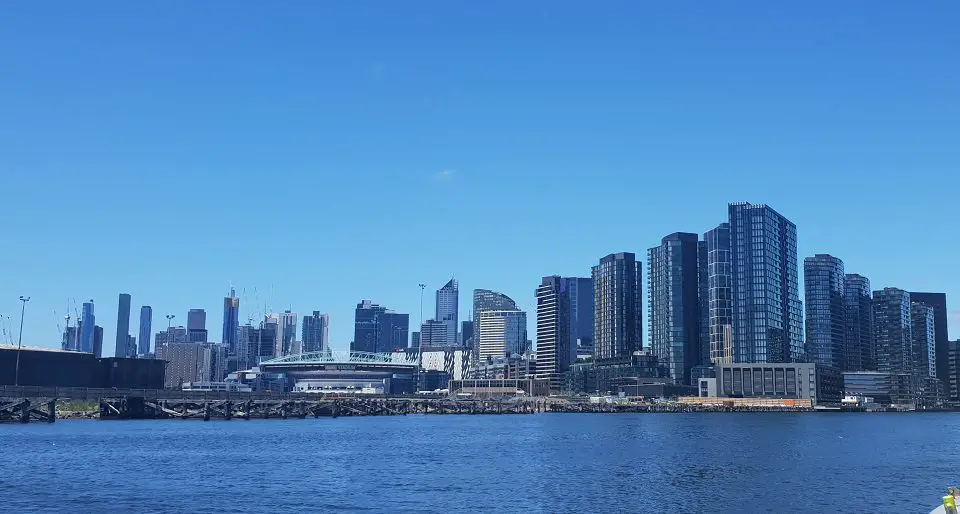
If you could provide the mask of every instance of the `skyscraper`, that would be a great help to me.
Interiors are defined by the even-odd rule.
[[[444,323],[446,326],[447,345],[452,346],[457,345],[458,315],[458,307],[459,299],[458,282],[454,279],[450,279],[445,285],[436,292],[436,297],[435,320]]]
[[[906,291],[895,288],[886,288],[874,292],[873,297],[875,342],[877,365],[878,371],[884,373],[913,375],[914,369],[910,296]]]
[[[796,226],[773,209],[763,204],[735,203],[729,205],[729,214],[733,307],[733,359],[739,363],[794,362],[803,360],[802,308],[799,293]]]
[[[208,334],[206,328],[206,314],[204,309],[189,309],[187,316],[187,338],[188,342],[197,343],[204,343],[208,341]]]
[[[591,354],[594,344],[594,317],[595,311],[593,278],[564,277],[565,286],[569,293],[570,299],[570,334],[569,338],[572,354],[571,365],[575,360],[578,353],[578,348],[589,349]]]
[[[708,331],[710,361],[715,364],[733,362],[733,318],[732,273],[730,241],[730,223],[723,223],[704,234],[706,256]]]
[[[911,305],[910,303],[912,349],[914,368],[914,377],[919,380],[936,377],[935,342],[935,317],[934,308],[918,301],[913,301],[911,293]]]
[[[474,335],[474,321],[462,321],[460,330],[461,334],[461,345],[467,347]]]
[[[845,278],[843,261],[828,254],[818,254],[804,259],[806,354],[808,361],[839,371],[850,371],[847,362],[845,305]]]
[[[377,348],[380,318],[380,315],[386,312],[386,308],[372,303],[371,300],[363,300],[357,306],[355,310],[355,328],[354,339],[351,344],[351,351],[358,352],[366,352],[375,353]]]
[[[482,328],[479,322],[481,313],[485,311],[517,311],[517,305],[511,298],[504,294],[490,290],[482,289],[475,289],[473,293],[473,320],[474,324],[473,345],[473,350],[476,355],[480,355],[480,348],[479,343],[482,335],[481,332]]]
[[[876,371],[877,367],[875,345],[873,303],[871,292],[870,282],[867,278],[857,274],[846,274],[844,281],[844,302],[846,327],[845,334],[845,355],[846,371]]]
[[[409,314],[402,314],[388,310],[380,315],[380,319],[377,352],[382,353],[392,352],[399,349],[404,349],[408,347],[409,333]]]
[[[444,322],[436,320],[425,320],[421,325],[420,331],[418,337],[420,347],[425,350],[432,347],[440,347],[449,346],[449,342],[447,330],[449,325]]]
[[[92,348],[92,352],[96,358],[102,358],[103,333],[103,328],[100,326],[94,326]]]
[[[945,293],[911,292],[909,294],[912,301],[918,301],[932,308],[934,312],[934,325],[936,374],[943,384],[949,383],[949,362],[948,331],[946,297]]]
[[[229,297],[224,297],[224,302],[222,328],[222,343],[228,347],[228,351],[232,354],[237,354],[239,318],[239,300],[235,294],[235,290],[231,288]]]
[[[351,351],[376,353],[381,352],[390,352],[399,348],[406,348],[409,337],[409,315],[393,312],[368,300],[363,300],[357,306],[355,312],[355,331],[354,340],[351,344]]]
[[[329,344],[329,315],[317,311],[313,311],[312,315],[304,317],[302,325],[302,340],[304,352],[320,352],[329,353],[330,349]]]
[[[700,364],[704,353],[701,335],[699,292],[699,247],[697,233],[674,233],[664,237],[660,246],[648,249],[648,317],[651,351],[668,370],[675,384],[691,385],[691,368]]]
[[[94,338],[95,324],[94,303],[92,299],[82,304],[82,317],[80,323],[80,347],[78,351],[90,353],[94,353]]]
[[[526,313],[518,310],[482,310],[477,325],[479,329],[478,352],[479,358],[483,360],[525,353],[526,348],[527,334],[527,326]]]
[[[296,336],[298,320],[298,314],[287,310],[281,313],[272,313],[267,316],[277,322],[277,345],[275,357],[279,357],[289,355],[293,346]]]
[[[131,294],[122,293],[119,295],[118,306],[117,329],[115,345],[115,357],[132,357],[130,348],[128,348],[129,340],[129,327],[131,304]]]
[[[562,388],[563,378],[571,363],[574,350],[570,342],[571,330],[571,315],[569,282],[558,276],[543,277],[541,284],[535,291],[537,306],[536,356],[538,376],[549,380],[551,390],[558,391]]]
[[[152,325],[152,306],[142,306],[140,312],[139,335],[139,343],[138,354],[142,356],[150,353],[150,344]]]
[[[594,332],[595,358],[599,360],[619,358],[630,358],[634,351],[642,350],[641,271],[633,253],[621,252],[603,257],[598,265],[592,268],[592,276],[594,284],[595,306]]]

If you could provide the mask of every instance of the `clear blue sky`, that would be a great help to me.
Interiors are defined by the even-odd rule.
[[[97,300],[97,322],[105,328],[104,353],[113,355],[118,292],[133,294],[132,335],[140,304],[155,307],[154,329],[165,327],[165,312],[184,324],[188,308],[206,308],[212,339],[220,340],[222,299],[232,281],[242,292],[241,321],[264,308],[330,312],[333,346],[345,349],[352,337],[353,307],[363,297],[418,318],[419,281],[428,284],[424,311],[433,312],[432,291],[456,274],[465,319],[473,287],[501,290],[532,310],[534,289],[543,274],[587,275],[600,256],[617,251],[644,253],[670,231],[702,232],[725,220],[727,201],[767,202],[798,225],[800,257],[826,251],[844,259],[848,271],[866,274],[875,286],[947,292],[954,338],[960,337],[960,287],[958,230],[960,181],[960,3],[948,1],[746,2],[377,1],[357,2],[5,2],[0,15],[0,174],[5,214],[0,229],[0,312],[19,325],[19,294],[31,295],[23,341],[32,346],[58,346],[57,317],[63,317],[68,298]]]

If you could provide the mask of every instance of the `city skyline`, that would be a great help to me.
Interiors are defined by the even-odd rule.
[[[536,326],[535,317],[536,309],[535,298],[529,299],[522,296],[517,296],[521,300],[516,302],[516,308],[527,313],[527,332],[530,334],[536,334]],[[186,309],[186,312],[182,318],[176,317],[173,319],[183,321],[179,323],[173,323],[173,327],[187,327],[192,316],[199,316],[205,328],[206,324],[206,316],[205,309],[194,308]],[[798,266],[801,297],[810,294],[808,291],[808,285],[804,284],[804,259],[816,259],[822,256],[831,257],[830,255],[818,253],[813,255],[807,256],[798,253],[798,261],[802,262]],[[224,314],[228,313],[232,316],[237,316],[236,312],[229,308],[233,306],[234,309],[243,310],[243,302],[237,297],[231,286],[230,296],[223,298],[224,302]],[[459,301],[459,295],[453,297],[448,293],[442,292],[452,290],[457,291],[457,285],[458,281],[451,279],[442,287],[437,289],[436,294],[437,298],[440,298],[441,294],[445,294],[448,303],[453,303],[454,307]],[[937,319],[946,319],[948,327],[952,328],[960,325],[960,319],[957,319],[960,311],[956,310],[950,310],[948,303],[945,316]],[[32,345],[25,341],[25,345],[42,348],[55,348],[61,346],[64,334],[62,332],[66,328],[61,326],[61,331],[56,340],[52,340],[43,345]],[[259,317],[253,316],[255,320],[279,316],[283,317],[291,314],[291,310],[288,309],[284,311],[278,312],[261,311],[257,313]],[[131,335],[142,331],[139,325],[135,326],[127,320],[128,332],[128,336],[138,343],[134,348],[138,347],[142,347],[143,344],[138,338]],[[330,338],[330,349],[349,349],[352,339],[338,341]],[[640,299],[643,306],[643,314],[648,316],[650,307],[647,292],[643,291]],[[643,333],[642,340],[643,348],[648,350],[652,348],[652,334],[648,333]],[[125,312],[124,307],[129,311],[130,294],[124,293],[120,294],[121,303],[125,298],[127,303],[118,307],[118,312]],[[937,338],[938,344],[937,348],[945,348],[945,342],[948,336],[938,333]],[[807,351],[810,344],[808,337],[807,329],[800,328],[803,330],[804,351]],[[300,342],[299,333],[301,325],[298,324],[292,340],[288,337],[287,346],[295,340]],[[646,267],[649,266],[649,254],[646,259],[636,258],[641,270]],[[103,326],[105,317],[102,312],[97,315],[96,325]],[[245,324],[247,318],[249,318],[249,312],[243,311],[247,314],[240,315],[238,319],[244,320],[239,322],[238,327]],[[428,312],[440,308],[435,302],[432,310],[428,303],[423,306]],[[165,328],[154,324],[155,330],[153,336],[160,332],[165,331]],[[77,336],[80,340],[78,345],[84,345],[84,332],[82,331]],[[114,354],[116,350],[108,347],[101,350],[107,354]],[[937,293],[913,293],[927,295],[931,294],[935,297],[939,297],[945,294],[937,291]],[[803,325],[809,324],[809,317],[804,313],[802,317],[804,321]],[[950,341],[956,338],[955,332],[948,330]],[[355,321],[352,316],[345,321],[352,327]],[[894,285],[882,286],[880,288],[891,287],[896,288],[902,286],[899,284],[892,284]],[[407,343],[410,343],[409,333],[417,331],[411,328],[408,332]],[[150,348],[154,350],[154,340],[151,336]],[[641,272],[641,284],[647,281],[647,277],[643,277]],[[815,363],[818,360],[808,356],[807,359]],[[809,309],[808,305],[804,300],[803,305],[805,310]],[[277,348],[278,355],[283,352],[283,348]],[[765,204],[755,204],[755,206],[765,208]],[[473,289],[467,289],[467,295],[472,294]],[[218,324],[224,320],[213,320],[213,323]],[[330,322],[328,313],[328,323],[336,324],[336,320]],[[84,302],[85,309],[88,303],[92,306],[92,302]],[[207,339],[213,342],[222,342],[218,340]],[[841,271],[843,267],[843,261],[840,261]],[[740,205],[737,203],[731,203],[730,206]],[[882,284],[884,283],[875,281],[874,284]],[[468,305],[473,308],[472,300]],[[72,324],[76,325],[77,322],[75,318]],[[649,323],[649,320],[643,320],[643,323]],[[399,340],[396,336],[392,340]],[[727,226],[727,223],[723,223],[722,226]],[[713,347],[709,346],[706,349],[708,350]],[[498,291],[495,294],[503,294]],[[92,338],[92,334],[86,336]],[[419,329],[419,327],[414,326],[414,328]],[[205,332],[204,337],[208,337]],[[194,300],[189,302],[196,303]],[[295,310],[292,314],[296,315]],[[525,305],[530,303],[534,305]],[[78,317],[82,319],[83,315]],[[329,324],[326,328],[329,330]],[[120,340],[115,337],[114,340]],[[262,305],[266,306],[266,302]],[[704,247],[706,250],[706,243]],[[118,330],[120,326],[118,323]]]
[[[234,17],[220,24],[217,5],[142,14],[143,6],[63,6],[54,24],[41,4],[21,3],[0,21],[5,40],[25,50],[11,54],[0,100],[5,112],[1,169],[17,221],[0,227],[0,239],[16,250],[0,254],[0,313],[17,326],[19,295],[29,295],[23,339],[30,346],[55,347],[60,338],[56,324],[88,298],[96,298],[108,356],[114,352],[117,293],[129,292],[137,305],[152,305],[157,327],[169,312],[182,319],[189,308],[204,308],[213,321],[231,282],[237,285],[243,319],[260,311],[329,312],[333,347],[344,348],[350,339],[352,307],[367,296],[418,318],[421,282],[427,284],[425,319],[432,294],[454,273],[465,292],[481,287],[509,294],[528,314],[535,311],[530,289],[542,275],[583,276],[600,255],[621,251],[642,252],[675,230],[701,234],[725,218],[725,202],[746,200],[770,203],[799,227],[797,255],[834,254],[878,287],[895,286],[960,298],[960,277],[953,271],[960,242],[947,234],[960,184],[955,136],[960,107],[953,99],[960,76],[953,53],[955,6],[914,9],[894,4],[866,10],[857,5],[705,5],[696,17],[681,5],[632,3],[584,17],[580,9],[557,5],[546,23],[537,4],[512,5],[509,16],[494,16],[486,6],[477,15],[500,28],[494,42],[485,27],[449,4],[416,7],[385,4],[371,13],[357,5],[280,7],[233,5]],[[281,255],[276,244],[251,244],[253,239],[275,232],[278,225],[317,233]],[[538,241],[541,230],[564,235],[564,251]],[[887,200],[924,215],[924,224],[907,220]],[[89,31],[104,19],[116,20],[129,30]],[[188,228],[192,244],[168,244],[164,240]],[[951,304],[951,336],[960,333],[960,308]],[[427,251],[422,233],[449,236]],[[266,188],[263,181],[276,176],[297,187]],[[129,67],[129,51],[136,51],[143,66]],[[559,202],[547,217],[543,199]],[[69,228],[79,213],[84,230]],[[470,298],[461,295],[462,319]],[[211,321],[211,340],[222,339]]]

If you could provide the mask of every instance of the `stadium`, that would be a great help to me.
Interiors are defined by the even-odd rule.
[[[418,356],[404,353],[376,353],[341,351],[322,351],[290,355],[262,362],[259,366],[261,372],[284,376],[291,391],[298,392],[324,394],[329,393],[376,394],[397,395],[414,393],[418,367]]]

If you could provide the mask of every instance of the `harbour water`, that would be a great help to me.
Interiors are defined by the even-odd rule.
[[[956,444],[960,437],[960,414],[864,414],[714,413],[710,414],[552,414],[501,416],[408,416],[234,421],[66,421],[0,426],[0,495],[6,512],[471,512],[855,512],[928,513],[937,503],[946,485],[960,485]]]

